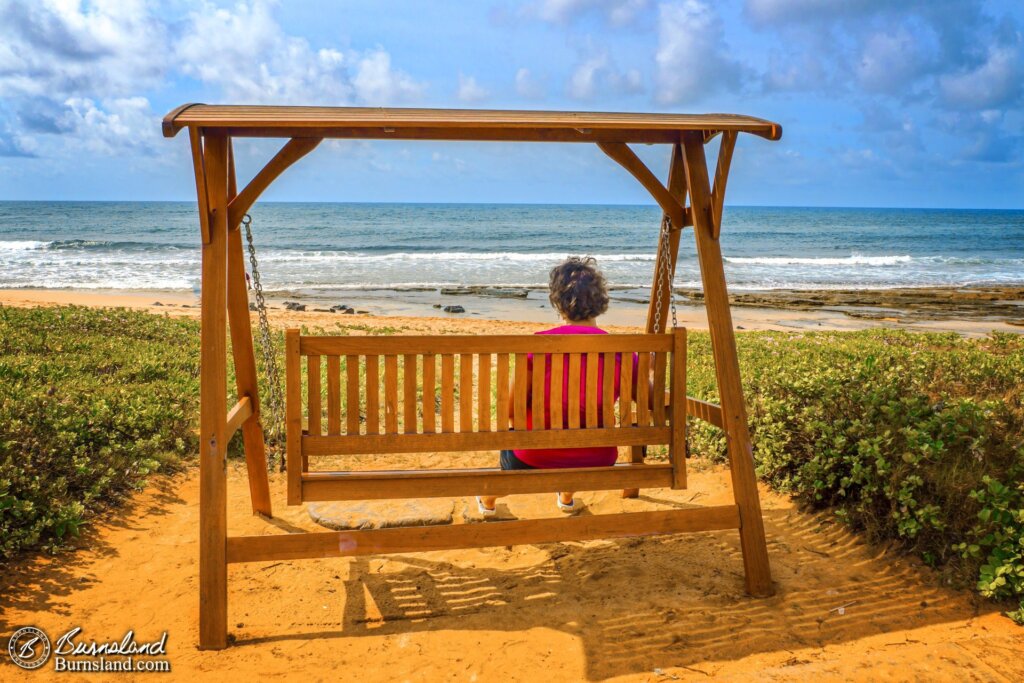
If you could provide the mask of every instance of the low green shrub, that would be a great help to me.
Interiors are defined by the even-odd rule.
[[[149,473],[175,467],[182,458],[196,453],[195,416],[198,393],[198,324],[190,320],[173,319],[119,309],[100,310],[77,307],[27,309],[0,307],[0,562],[31,546],[53,549],[109,504],[141,485]]]
[[[860,332],[750,333],[740,335],[738,342],[758,474],[771,485],[816,508],[832,508],[840,519],[874,540],[893,540],[944,572],[951,582],[976,584],[981,594],[998,599],[1024,599],[1024,487],[1024,337],[1000,334],[984,339],[965,339],[953,334],[927,334],[877,330]],[[717,401],[708,337],[697,333],[691,337],[690,394]],[[698,422],[690,430],[693,449],[721,461],[726,457],[723,432]]]

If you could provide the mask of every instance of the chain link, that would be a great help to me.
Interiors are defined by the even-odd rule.
[[[251,227],[252,219],[247,213],[241,221],[245,229],[251,267],[252,283],[256,301],[256,309],[259,319],[259,340],[264,363],[265,377],[268,385],[265,404],[267,420],[262,422],[269,443],[279,447],[282,433],[281,424],[282,413],[281,408],[282,400],[278,368],[272,341],[266,306]],[[281,471],[285,470],[285,460],[282,456],[279,461]]]
[[[660,332],[663,306],[664,292],[668,290],[673,328],[678,327],[676,306],[672,286],[670,247],[671,219],[665,214],[662,221],[659,239],[657,273],[657,285],[655,304],[655,320],[653,332],[656,334]]]

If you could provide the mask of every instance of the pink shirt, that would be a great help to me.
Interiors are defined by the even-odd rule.
[[[608,466],[613,465],[617,458],[617,448],[613,446],[600,447],[514,450],[516,457],[534,468],[562,468]],[[569,401],[569,358],[567,354],[564,358],[561,392],[563,428],[568,428]],[[579,410],[581,427],[586,424],[587,360],[585,356],[581,359],[579,405],[574,408]],[[565,325],[536,333],[538,334],[608,334],[597,327],[574,325]],[[546,429],[551,427],[550,405],[551,399],[551,354],[545,354],[545,409],[543,418]],[[600,359],[597,373],[598,427],[603,426],[603,393],[601,389],[605,371],[603,359]],[[621,354],[615,354],[614,381],[614,395],[617,400],[619,394],[621,363]],[[534,421],[532,391],[528,387],[526,421],[528,430],[533,428]],[[527,376],[532,378],[533,354],[527,354]],[[637,359],[634,353],[634,371]]]

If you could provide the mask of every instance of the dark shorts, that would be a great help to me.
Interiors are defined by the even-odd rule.
[[[535,468],[519,459],[512,450],[501,450],[499,462],[501,470],[526,470],[535,469]]]

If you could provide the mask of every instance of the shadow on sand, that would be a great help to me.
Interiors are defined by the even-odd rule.
[[[341,629],[318,629],[314,623],[302,632],[237,640],[238,645],[316,638],[342,638],[448,630],[522,631],[538,627],[560,630],[579,638],[585,651],[588,679],[595,680],[671,667],[695,668],[706,662],[733,660],[761,652],[793,651],[888,633],[902,645],[906,629],[972,618],[980,608],[964,596],[937,586],[935,577],[869,548],[824,515],[768,510],[764,515],[778,594],[769,599],[753,599],[743,594],[742,563],[735,531],[575,544],[566,543],[543,546],[548,558],[527,567],[498,568],[469,566],[430,559],[434,554],[352,560],[342,602],[326,618]],[[996,611],[995,605],[980,605],[981,610]]]
[[[67,597],[100,583],[104,578],[94,573],[98,560],[119,558],[119,551],[94,528],[84,527],[81,537],[55,555],[16,558],[7,564],[0,563],[0,632],[3,638],[2,645],[6,649],[6,637],[16,629],[27,624],[10,623],[9,616],[14,612],[44,612],[73,619],[81,618],[81,614],[72,614],[67,607]],[[106,533],[113,529],[135,531],[141,535],[150,533],[149,527],[141,525],[136,521],[144,517],[158,517],[172,514],[171,507],[185,502],[174,493],[178,477],[159,476],[151,478],[151,487],[144,496],[136,496],[127,499],[117,507],[99,513],[96,518]],[[88,548],[88,554],[77,551]]]

